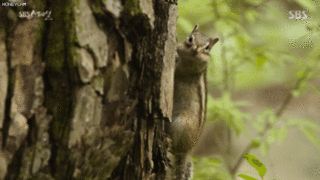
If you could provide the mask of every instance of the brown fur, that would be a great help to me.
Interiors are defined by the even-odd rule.
[[[218,38],[210,38],[200,33],[197,25],[184,43],[178,45],[177,50],[179,56],[177,61],[174,80],[174,97],[173,112],[172,116],[173,122],[169,124],[169,133],[172,139],[172,144],[171,151],[174,156],[173,160],[175,169],[172,179],[179,180],[183,180],[190,179],[192,175],[192,163],[190,159],[192,149],[196,144],[202,131],[205,120],[207,90],[206,89],[206,72],[207,66],[210,60],[209,52],[214,44],[218,41]]]

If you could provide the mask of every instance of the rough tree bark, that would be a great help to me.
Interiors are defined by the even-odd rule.
[[[164,122],[171,119],[173,88],[173,79],[176,39],[177,0],[99,0],[95,1],[83,0],[71,0],[37,1],[25,0],[27,7],[1,7],[0,12],[0,128],[1,132],[0,173],[2,179],[132,179],[165,179],[168,163],[167,157],[168,139],[163,132]],[[21,11],[27,11],[31,14],[33,10],[42,12],[51,11],[51,20],[46,21],[44,17],[19,18]]]

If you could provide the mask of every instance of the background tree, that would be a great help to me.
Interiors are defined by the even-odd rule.
[[[27,7],[0,7],[0,112],[1,144],[0,169],[1,177],[7,179],[159,179],[163,179],[166,173],[168,140],[163,133],[164,122],[170,120],[172,111],[173,77],[176,37],[177,2],[168,0],[146,1],[133,0],[123,1],[92,1],[84,0],[32,1],[26,0]],[[21,11],[27,11],[31,14],[33,10],[42,12],[51,11],[52,20],[45,21],[43,17],[20,18]]]

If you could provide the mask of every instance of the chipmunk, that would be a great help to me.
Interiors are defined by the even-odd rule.
[[[214,44],[215,44],[220,40],[217,38],[210,38],[204,35],[199,32],[199,25],[196,25],[195,27],[184,43],[179,44],[177,47],[177,52],[178,56],[176,60],[176,67],[174,77],[174,97],[172,118],[172,122],[167,124],[167,131],[172,140],[171,152],[173,156],[173,165],[174,169],[169,179],[180,180],[188,180],[192,178],[192,163],[190,159],[192,149],[195,145],[202,131],[205,120],[207,92],[206,85],[206,71],[210,58],[209,53]]]

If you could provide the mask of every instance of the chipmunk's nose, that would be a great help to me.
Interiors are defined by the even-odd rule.
[[[193,46],[192,46],[191,50],[194,55],[198,54],[201,50],[202,49],[198,47],[200,46],[195,45]]]
[[[199,53],[202,51],[202,48],[199,48],[199,46],[197,46],[196,52]]]

